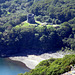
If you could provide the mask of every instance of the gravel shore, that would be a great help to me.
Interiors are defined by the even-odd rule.
[[[64,55],[69,54],[71,53],[61,52],[57,52],[55,53],[46,53],[39,55],[34,55],[22,56],[10,57],[8,58],[15,61],[19,61],[25,64],[28,68],[33,69],[34,69],[36,65],[40,63],[40,61],[41,61],[51,58],[63,58]]]

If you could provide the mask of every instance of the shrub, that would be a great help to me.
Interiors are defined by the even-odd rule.
[[[29,72],[29,71],[27,75],[59,75],[70,70],[71,69],[71,66],[70,65],[74,65],[75,64],[75,55],[66,55],[65,57],[62,58],[54,59],[52,58],[48,60],[45,60],[39,63],[36,67],[37,67]],[[25,74],[26,75],[26,74]]]

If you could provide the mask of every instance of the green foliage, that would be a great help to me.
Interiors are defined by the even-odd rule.
[[[36,26],[36,31],[40,33],[42,33],[46,32],[46,26],[38,26],[37,28]]]
[[[51,25],[47,25],[47,31],[50,32],[57,30]]]
[[[6,28],[2,33],[1,31],[0,40],[1,51],[3,54],[7,54],[5,53],[10,54],[10,53],[12,54],[16,52],[18,52],[22,50],[23,52],[23,49],[26,53],[29,52],[25,50],[30,50],[33,52],[28,51],[31,53],[35,53],[36,52],[40,53],[41,52],[54,51],[56,47],[57,48],[61,48],[62,44],[62,41],[56,32],[56,29],[54,27],[47,25],[49,26],[43,25],[41,25],[35,26],[34,24],[30,24],[25,22],[23,22],[19,25],[15,25],[17,26],[13,27],[10,25],[9,27],[8,22]],[[2,47],[4,44],[5,46],[4,48]],[[6,51],[5,48],[9,50]],[[41,24],[41,22],[39,23]],[[60,47],[57,47],[58,46]],[[14,50],[16,51],[13,51]],[[33,51],[34,50],[36,51]]]
[[[70,20],[69,21],[70,24],[75,24],[75,18],[74,18]]]
[[[73,0],[69,0],[67,3],[67,0],[46,0],[42,1],[38,1],[37,3],[32,3],[34,4],[30,7],[29,11],[35,14],[36,15],[44,15],[42,16],[46,15],[45,16],[47,15],[49,18],[53,19],[53,18],[58,20],[62,22],[67,21],[68,21],[73,18],[75,17],[75,13],[74,15],[75,9],[74,11],[75,6],[74,5],[75,1]],[[51,17],[49,17],[49,16],[50,16]],[[47,17],[47,19],[48,19],[48,18]],[[39,19],[38,18],[38,20],[39,20]],[[54,23],[55,23],[55,22],[54,21]],[[58,22],[57,21],[57,23],[58,23]],[[60,22],[59,21],[59,23],[60,23]]]
[[[50,58],[52,59],[45,60],[39,63],[36,67],[37,68],[39,68],[41,65],[41,67],[46,66],[47,67],[53,62],[57,59],[53,58]]]
[[[12,55],[16,53],[25,52],[25,54],[37,54],[45,52],[53,52],[58,50],[63,47],[63,51],[66,50],[71,50],[71,51],[75,50],[75,0],[41,0],[0,0],[0,57],[2,54],[6,56]],[[54,59],[52,58],[48,60],[45,60],[41,62],[37,65],[35,69],[34,69],[29,72],[24,73],[26,74],[18,74],[21,75],[59,75],[65,72],[70,70],[71,66],[70,68],[71,63],[73,66],[75,63],[75,55],[68,55],[61,59]],[[36,15],[35,17],[37,24],[32,24],[26,23],[27,18],[27,14],[30,12]],[[49,24],[46,25],[41,22],[45,22]],[[60,24],[60,26],[58,25],[55,24]]]
[[[22,1],[18,0],[3,0],[3,1],[1,0],[0,3],[1,3],[0,6],[0,10],[1,20],[0,22],[2,22],[2,26],[3,25],[8,22],[12,25],[14,26],[18,24],[19,24],[25,20],[26,20],[24,15],[30,12],[36,14],[34,15],[38,15],[36,18],[36,20],[43,22],[51,23],[56,24],[60,24],[62,22],[68,21],[74,18],[75,16],[74,12],[75,12],[74,8],[75,8],[74,4],[75,2],[74,0],[69,0],[67,3],[67,0],[52,0],[54,1],[50,0],[40,0],[42,1],[38,0],[20,0]]]
[[[23,49],[26,53],[28,52],[33,53],[33,52],[36,53],[52,51],[54,51],[58,50],[63,47],[65,51],[66,47],[70,49],[68,50],[75,50],[75,18],[75,4],[74,6],[75,1],[73,0],[41,0],[42,1],[38,0],[1,0],[0,3],[0,46],[1,50],[0,54],[5,54],[7,55],[11,53],[12,55],[15,52],[23,51]],[[36,24],[31,24],[26,22],[27,18],[27,14],[30,12],[34,14],[35,14]],[[5,53],[6,51],[7,53],[7,54]],[[30,51],[25,51],[28,50]],[[31,50],[32,52],[30,52]]]
[[[58,35],[62,37],[62,38],[66,37],[70,36],[68,35],[72,33],[72,29],[70,25],[66,22],[64,22],[61,27],[57,29],[57,31]]]
[[[25,72],[27,73],[23,75],[58,75],[63,74],[63,73],[68,71],[71,70],[71,66],[69,65],[74,65],[75,63],[75,55],[66,55],[65,57],[56,59],[50,58],[52,59],[46,60],[45,60],[39,63],[35,68],[36,69],[34,69],[29,72]]]
[[[21,73],[19,74],[17,75],[24,75]]]

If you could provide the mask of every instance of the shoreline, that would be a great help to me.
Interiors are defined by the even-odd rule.
[[[5,60],[13,63],[17,64],[30,70],[32,70],[26,66],[26,64],[20,61],[9,59],[11,58],[5,58]]]
[[[38,65],[41,61],[52,58],[63,58],[64,55],[70,54],[72,53],[66,52],[57,52],[55,53],[46,53],[39,55],[33,55],[23,56],[9,57],[8,59],[15,61],[21,62],[21,63],[25,64],[26,67],[30,69],[34,69],[36,65]]]

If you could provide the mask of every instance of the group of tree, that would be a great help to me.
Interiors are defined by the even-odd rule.
[[[0,2],[0,49],[1,47],[0,51],[1,55],[4,51],[4,55],[6,53],[5,49],[6,49],[8,53],[6,54],[14,52],[13,50],[15,50],[15,52],[18,52],[23,50],[32,50],[35,54],[35,51],[38,52],[36,51],[40,52],[53,51],[55,50],[63,47],[65,50],[65,47],[67,47],[71,49],[75,50],[75,19],[75,7],[74,5],[75,1],[73,0],[42,0],[43,1],[37,0],[1,0],[4,2]],[[60,24],[60,27],[55,29],[54,27],[40,26],[34,27],[36,26],[30,27],[18,27],[18,28],[15,26],[20,24],[27,19],[27,15],[25,15],[29,12],[36,14],[35,19],[42,22],[47,22],[49,24]],[[25,51],[27,52],[29,51]]]
[[[8,21],[8,23],[10,22],[14,22],[14,21],[19,19],[17,18],[28,13],[34,13],[36,15],[36,19],[41,21],[42,22],[46,22],[54,24],[59,24],[74,18],[75,16],[75,12],[74,8],[75,10],[75,4],[74,6],[75,1],[73,0],[67,0],[69,1],[65,0],[40,0],[42,1],[38,0],[1,0],[0,3],[0,17],[1,15],[0,21],[0,25],[3,25],[7,23]],[[19,24],[21,22],[15,21],[19,23],[15,23],[15,25]],[[11,25],[13,25],[12,23]]]
[[[65,57],[56,59],[52,58],[47,60],[45,60],[39,63],[35,68],[35,69],[30,70],[30,72],[27,72],[23,74],[21,73],[17,75],[60,75],[68,71],[70,71],[73,66],[74,66],[75,62],[75,55],[66,55]]]
[[[26,54],[40,54],[46,52],[54,52],[60,50],[75,50],[75,0],[40,0],[42,1],[38,0],[0,0],[0,56],[3,57],[14,55],[22,52]],[[65,71],[69,71],[71,69],[70,64],[72,64],[72,66],[75,62],[75,55],[69,55],[71,56],[66,56],[62,59],[52,59],[46,60],[40,63],[36,68],[32,70],[28,73],[28,72],[23,75],[57,75],[58,75],[65,72]],[[46,22],[48,23],[48,27],[47,25],[33,26],[35,25],[23,26],[22,24],[27,18],[27,13],[31,13],[35,14],[35,18],[37,21]],[[58,24],[61,26],[57,27],[57,26],[55,27],[49,26],[49,24]],[[24,74],[19,74],[22,75]]]
[[[2,55],[2,54],[6,56],[11,55],[9,54],[13,55],[15,53],[21,52],[25,52],[26,54],[30,53],[29,54],[33,53],[32,54],[36,53],[35,54],[39,53],[37,54],[40,54],[44,52],[54,52],[61,49],[63,47],[65,51],[65,49],[66,47],[70,49],[75,50],[75,34],[74,30],[75,31],[70,25],[68,22],[64,22],[66,23],[60,24],[62,25],[58,28],[57,29],[51,26],[46,27],[48,26],[45,25],[41,26],[34,27],[36,26],[26,26],[20,27],[22,26],[18,27],[16,27],[8,26],[4,31],[4,28],[2,27],[0,27],[1,32],[0,33],[0,53],[1,53],[0,55]],[[73,20],[69,21],[69,22],[73,22],[71,21]]]
[[[55,18],[53,19],[57,19],[61,21],[62,22],[64,22],[69,20],[75,17],[75,6],[74,5],[75,1],[73,0],[46,0],[42,1],[38,1],[37,3],[32,3],[34,4],[30,7],[29,12],[33,13],[38,16],[39,15],[46,16],[46,15],[50,17],[51,19]]]

